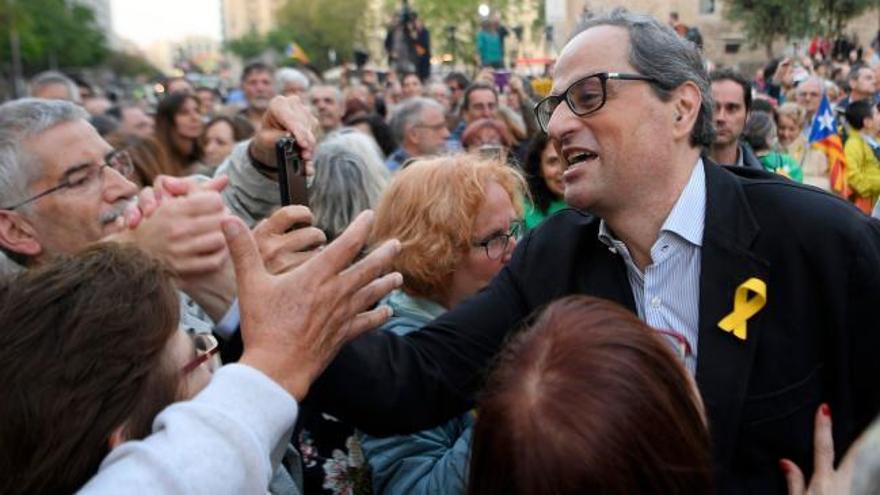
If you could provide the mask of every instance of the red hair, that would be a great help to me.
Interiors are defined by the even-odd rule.
[[[712,492],[712,471],[709,437],[692,383],[669,345],[659,335],[619,305],[587,296],[571,296],[553,303],[542,313],[533,327],[514,339],[502,354],[481,402],[473,439],[468,492],[472,494],[558,494],[703,493]]]

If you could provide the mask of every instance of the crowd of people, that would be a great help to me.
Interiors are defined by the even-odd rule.
[[[549,94],[528,78],[497,70],[497,21],[489,19],[481,32],[480,71],[431,77],[417,57],[391,58],[388,78],[366,69],[336,84],[305,70],[248,63],[239,80],[246,104],[230,104],[217,91],[177,77],[166,80],[157,105],[110,99],[53,71],[32,78],[29,96],[0,106],[0,493],[201,493],[346,494],[723,493],[864,494],[880,492],[880,395],[871,378],[880,376],[873,310],[880,297],[880,223],[870,215],[880,196],[880,95],[876,86],[880,58],[834,59],[819,49],[808,57],[773,60],[753,81],[731,68],[710,69],[688,29],[620,9],[587,17],[555,61]],[[308,197],[304,204],[281,205],[276,141],[293,137],[306,167]],[[425,28],[407,11],[389,30],[388,47],[403,47]]]

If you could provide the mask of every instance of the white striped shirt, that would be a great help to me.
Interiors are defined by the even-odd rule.
[[[626,264],[628,280],[630,284],[639,318],[653,328],[669,331],[684,338],[688,344],[689,350],[685,358],[685,366],[693,375],[696,370],[699,316],[699,287],[701,268],[701,249],[703,238],[706,201],[705,173],[702,160],[698,160],[693,170],[690,179],[661,228],[658,238],[651,248],[652,264],[646,267],[644,273],[637,267],[624,243],[613,237],[604,220],[600,222],[599,239],[613,251],[623,256]]]

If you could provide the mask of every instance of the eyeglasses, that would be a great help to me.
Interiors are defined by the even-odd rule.
[[[98,165],[90,164],[75,167],[67,171],[57,185],[14,205],[0,208],[4,210],[14,210],[48,195],[65,189],[92,190],[103,178],[103,171],[105,167],[111,168],[126,178],[131,177],[134,167],[131,157],[126,150],[114,150],[105,156],[103,163]]]
[[[216,338],[211,334],[193,334],[192,337],[196,351],[197,357],[183,367],[182,374],[188,374],[207,361],[219,351],[219,344]]]
[[[549,122],[558,105],[564,100],[572,112],[577,116],[582,117],[598,111],[604,106],[607,98],[606,84],[608,80],[626,80],[645,81],[659,85],[660,83],[657,79],[639,74],[627,74],[611,72],[602,72],[587,76],[574,82],[560,95],[549,95],[536,104],[534,111],[538,122],[542,130],[547,134]]]
[[[511,228],[509,232],[496,234],[483,241],[472,244],[473,247],[480,247],[484,248],[487,257],[492,260],[499,260],[507,253],[511,239],[517,240],[521,237],[523,226],[521,222],[517,221],[512,223]]]

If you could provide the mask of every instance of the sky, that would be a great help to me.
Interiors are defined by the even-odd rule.
[[[220,20],[220,0],[111,0],[111,7],[114,30],[119,37],[130,40],[143,47],[160,40],[176,41],[191,35],[203,35],[219,40],[221,31]]]

